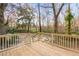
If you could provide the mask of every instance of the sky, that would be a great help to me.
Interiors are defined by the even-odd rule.
[[[45,4],[41,3],[40,2],[40,7],[41,19],[43,19],[43,22],[41,22],[46,24],[46,20],[48,16],[48,18],[52,24],[53,22],[51,21],[55,21],[53,19],[53,9],[51,8],[44,8],[42,7],[49,6],[47,7],[52,7],[50,3],[45,3],[47,4],[43,3]],[[19,7],[19,3],[11,4],[9,3],[6,9],[5,14],[5,16],[6,20],[8,15],[12,17],[13,16],[13,17],[16,21],[17,17],[16,10],[16,7]],[[71,4],[70,5],[71,11],[74,16],[74,18],[77,18],[79,15],[79,10],[78,12],[79,8],[79,4],[73,3]],[[59,16],[59,18],[58,18],[61,23],[64,23],[64,17],[66,13],[67,6],[66,3],[62,10]],[[34,12],[36,17],[35,17],[34,21],[35,19],[35,23],[36,23],[38,18],[37,19],[38,15],[38,3],[31,3],[29,4],[35,11]],[[56,3],[58,7],[56,8],[59,8],[61,4],[62,3],[58,4]],[[14,15],[10,15],[14,13],[15,13],[16,15],[16,16]],[[58,11],[58,10],[59,9],[55,10]],[[47,11],[47,16],[46,14]],[[16,5],[16,6],[15,7],[15,5]]]

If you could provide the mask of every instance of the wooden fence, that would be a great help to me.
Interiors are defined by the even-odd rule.
[[[65,48],[70,50],[79,51],[79,35],[73,35],[61,34],[53,34],[53,44],[60,47]]]
[[[5,55],[3,54],[7,55],[8,52],[9,53],[8,51],[6,54],[6,50],[7,51],[15,47],[22,42],[23,42],[21,35],[17,34],[9,34],[5,35],[0,35],[0,55]]]
[[[21,44],[24,45],[30,44],[34,42],[41,41],[49,44],[53,46],[56,46],[71,50],[78,51],[79,51],[79,35],[73,35],[59,34],[54,34],[50,33],[52,34],[48,33],[41,34],[35,33],[30,34],[32,33],[20,33],[18,34],[10,34],[4,35],[0,35],[0,55],[3,56],[5,55],[5,57],[8,53],[9,55],[9,50],[12,49],[16,48],[17,46],[21,46]],[[7,52],[7,53],[6,54],[6,52]]]

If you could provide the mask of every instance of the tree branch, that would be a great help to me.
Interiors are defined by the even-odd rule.
[[[56,12],[54,3],[52,3],[53,13],[54,11],[54,17],[56,17]]]
[[[60,7],[58,12],[56,16],[57,18],[58,16],[60,13],[60,12],[62,9],[64,5],[64,3],[62,3],[61,7]]]

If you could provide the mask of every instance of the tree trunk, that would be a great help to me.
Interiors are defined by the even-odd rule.
[[[39,18],[39,31],[41,32],[42,31],[41,28],[41,24],[40,13],[40,4],[38,2],[38,6]]]
[[[26,32],[30,32],[30,23],[31,21],[29,19],[28,26],[28,31]]]
[[[3,24],[4,18],[4,6],[3,5],[5,4],[0,4],[0,24]]]
[[[54,28],[54,32],[57,33],[58,31],[58,21],[56,17],[55,17],[54,21],[55,20]]]
[[[71,34],[71,24],[69,20],[68,25],[68,34]]]
[[[0,3],[0,34],[5,34],[7,29],[6,26],[6,22],[4,25],[4,13],[5,7],[8,5],[5,3]]]

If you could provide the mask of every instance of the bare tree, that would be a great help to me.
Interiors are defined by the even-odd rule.
[[[54,23],[55,21],[54,28],[54,32],[57,33],[58,31],[58,17],[64,5],[64,4],[63,2],[59,9],[57,13],[56,8],[56,6],[53,2],[52,5],[54,16]]]
[[[41,28],[41,23],[40,12],[40,4],[38,2],[38,6],[39,18],[39,31],[41,32],[42,31]]]

